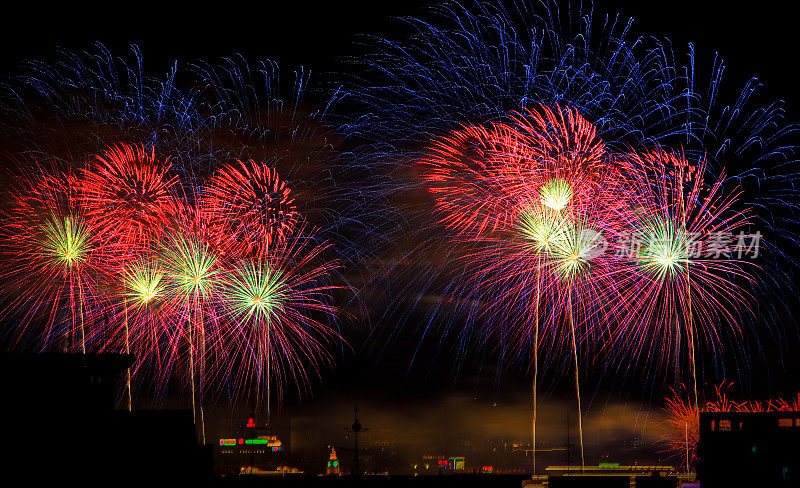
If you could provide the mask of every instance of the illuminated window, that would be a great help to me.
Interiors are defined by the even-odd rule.
[[[789,418],[781,418],[779,419],[778,420],[778,426],[781,427],[793,427],[793,419]]]
[[[731,431],[731,421],[728,419],[724,419],[719,421],[719,431]]]

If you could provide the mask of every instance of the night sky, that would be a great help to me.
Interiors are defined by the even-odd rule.
[[[336,58],[356,53],[351,43],[358,33],[396,35],[402,33],[391,17],[419,14],[429,2],[414,0],[398,2],[361,1],[270,2],[255,7],[249,3],[227,2],[224,7],[174,6],[140,1],[135,6],[105,5],[101,8],[64,4],[50,9],[33,4],[21,5],[22,10],[3,17],[1,31],[3,68],[8,69],[27,57],[51,55],[55,46],[82,49],[96,40],[121,50],[131,43],[142,45],[148,70],[162,71],[170,59],[225,56],[238,52],[256,58],[267,57],[279,61],[285,70],[302,64],[320,72],[337,68]],[[794,66],[790,59],[797,46],[793,19],[783,2],[766,1],[747,8],[731,8],[729,3],[717,0],[697,2],[682,0],[664,2],[604,1],[595,2],[595,11],[618,12],[635,19],[638,32],[670,36],[677,48],[693,41],[701,55],[710,60],[716,50],[729,62],[728,71],[733,86],[741,85],[749,76],[755,75],[768,84],[770,95],[785,100],[795,112]]]
[[[12,15],[7,12],[0,21],[1,71],[9,74],[22,60],[52,57],[56,46],[83,50],[98,40],[122,54],[131,42],[141,46],[147,71],[156,74],[166,71],[169,59],[212,58],[240,53],[253,60],[267,57],[278,61],[285,73],[302,65],[317,73],[342,69],[340,57],[359,53],[352,43],[357,32],[395,36],[404,34],[390,16],[419,14],[426,2],[408,0],[400,2],[345,1],[333,2],[286,2],[282,5],[224,2],[205,4],[201,2],[178,8],[161,4],[117,2],[89,8],[67,2],[53,9],[31,2]],[[350,324],[344,334],[359,356],[347,351],[339,355],[336,368],[323,371],[323,380],[313,382],[313,395],[300,399],[289,389],[275,427],[287,438],[290,417],[318,417],[329,442],[346,443],[344,429],[352,420],[352,404],[357,398],[363,424],[371,429],[365,439],[393,439],[400,448],[412,453],[428,449],[453,455],[463,439],[527,440],[529,436],[529,377],[520,371],[498,372],[489,363],[468,359],[456,374],[453,354],[426,345],[412,365],[409,352],[417,343],[416,337],[401,337],[386,345],[380,331],[370,334],[365,324]],[[686,42],[695,42],[699,60],[709,67],[716,49],[728,63],[729,86],[740,87],[751,74],[761,78],[770,97],[786,100],[791,119],[800,114],[795,60],[799,45],[794,16],[784,11],[783,2],[762,1],[743,9],[724,1],[686,1],[652,2],[599,0],[595,10],[617,10],[636,19],[637,32],[670,35],[678,52]],[[587,464],[593,464],[613,451],[614,461],[647,463],[665,460],[657,444],[662,390],[630,377],[621,383],[600,377],[585,379],[588,410],[585,420]],[[740,385],[757,398],[800,390],[800,371],[796,365],[782,363],[780,359],[800,354],[797,337],[784,337],[782,347],[762,343],[765,358],[754,357],[741,377],[770,379]],[[565,443],[565,412],[571,408],[571,380],[552,373],[541,406],[541,439],[554,446]],[[219,404],[210,417],[209,436],[224,435],[230,422],[226,404]],[[636,451],[620,448],[640,435],[645,447]],[[552,463],[561,463],[563,454],[553,454]],[[181,405],[181,399],[169,398],[167,404]],[[144,407],[152,405],[145,397],[137,402]],[[246,416],[246,408],[235,413]]]

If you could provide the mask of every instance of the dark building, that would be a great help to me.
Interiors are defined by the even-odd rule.
[[[3,475],[38,482],[47,480],[93,482],[110,482],[124,480],[202,479],[212,476],[210,452],[198,445],[191,411],[143,411],[131,412],[115,409],[121,376],[132,361],[132,357],[119,355],[41,354],[2,354],[0,361],[0,426],[10,448],[3,453]]]
[[[700,417],[700,432],[698,446],[698,478],[704,488],[743,486],[765,487],[800,486],[800,412],[768,412],[764,413],[702,413]]]

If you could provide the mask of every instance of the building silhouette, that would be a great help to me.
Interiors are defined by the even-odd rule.
[[[700,413],[700,433],[698,445],[698,478],[704,488],[740,486],[763,486],[776,487],[800,485],[800,412],[779,412],[745,413],[726,412],[722,413]]]
[[[128,411],[115,409],[117,394],[120,390],[120,378],[133,361],[131,356],[104,354],[6,354],[0,356],[0,427],[13,448],[3,454],[4,475],[16,478],[21,477],[39,481],[59,480],[103,482],[165,479],[200,480],[212,477],[210,451],[198,445],[191,411]]]

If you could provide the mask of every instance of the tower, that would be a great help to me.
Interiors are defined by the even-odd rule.
[[[329,459],[327,465],[325,475],[333,475],[337,476],[341,474],[340,469],[339,462],[336,453],[335,448],[331,445],[331,451]]]

